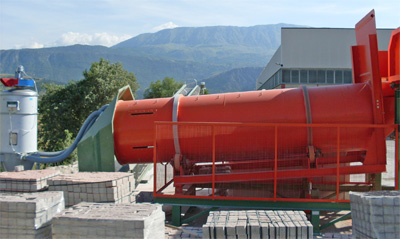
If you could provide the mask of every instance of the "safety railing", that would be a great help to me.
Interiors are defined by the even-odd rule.
[[[156,122],[154,142],[154,197],[161,197],[239,200],[338,202],[349,202],[348,191],[362,191],[379,190],[382,182],[398,189],[399,166],[398,161],[398,134],[397,125],[345,124],[270,124],[248,123],[213,123],[191,122]],[[389,132],[395,132],[394,140],[385,140]],[[383,172],[383,182],[379,177]]]

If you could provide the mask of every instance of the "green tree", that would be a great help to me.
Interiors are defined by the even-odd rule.
[[[92,63],[91,67],[89,71],[85,70],[83,73],[84,79],[70,82],[66,86],[62,85],[48,84],[44,85],[45,93],[41,97],[39,103],[39,128],[38,132],[39,140],[39,148],[44,151],[55,151],[62,150],[69,146],[78,133],[80,128],[87,117],[94,111],[98,109],[102,106],[111,102],[120,88],[129,84],[134,93],[138,88],[138,84],[133,73],[126,71],[121,63],[112,63],[101,58],[99,62]],[[68,162],[77,158],[75,153],[73,157],[69,157]]]
[[[174,93],[182,87],[183,83],[175,81],[174,78],[166,77],[162,80],[163,81],[158,80],[155,82],[151,82],[150,86],[146,89],[144,93],[144,99],[155,98],[170,97],[174,95]]]

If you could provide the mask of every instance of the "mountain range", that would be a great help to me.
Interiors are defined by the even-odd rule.
[[[255,81],[261,71],[280,44],[280,28],[285,27],[297,27],[290,24],[275,24],[247,27],[225,26],[197,27],[180,27],[172,29],[167,29],[154,33],[145,33],[132,38],[111,47],[78,45],[37,49],[0,50],[0,74],[12,74],[18,65],[23,65],[27,73],[33,77],[45,79],[45,82],[52,81],[63,84],[69,81],[82,79],[82,73],[85,69],[89,69],[91,64],[103,58],[112,62],[121,62],[126,70],[134,73],[141,87],[137,93],[139,97],[152,81],[160,80],[167,76],[172,77],[179,81],[191,81],[195,79],[206,82],[207,86],[211,93],[234,91],[251,90],[255,89]]]

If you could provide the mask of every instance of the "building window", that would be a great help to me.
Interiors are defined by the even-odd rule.
[[[274,84],[274,75],[268,79],[262,86],[261,88],[264,89],[269,89],[273,88]]]
[[[345,84],[352,83],[352,71],[345,69],[340,70],[322,69],[310,69],[306,70],[294,69],[283,69],[279,70],[273,75],[263,84],[261,88],[266,89],[271,89],[275,88],[281,84],[336,84]]]
[[[283,83],[282,82],[282,70],[279,70],[277,73],[277,84],[275,84],[274,88],[279,84]]]
[[[343,84],[343,71],[339,70],[336,70],[335,73],[335,84]]]
[[[307,83],[308,81],[308,71],[306,70],[300,70],[300,83]]]
[[[282,82],[285,83],[290,83],[290,70],[283,70],[282,74],[283,78],[282,76]]]
[[[326,83],[325,78],[325,71],[323,70],[318,70],[317,73],[317,83]]]
[[[327,70],[327,83],[329,84],[333,84],[334,82],[334,71],[332,70]]]
[[[352,83],[352,71],[345,70],[344,73],[344,82],[345,84]]]
[[[315,70],[309,70],[309,83],[316,83],[317,81],[317,71]]]
[[[297,70],[293,70],[292,69],[291,74],[292,83],[299,83],[299,71]]]

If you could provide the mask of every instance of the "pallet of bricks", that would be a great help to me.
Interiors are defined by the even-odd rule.
[[[66,206],[71,206],[83,202],[104,202],[120,204],[121,203],[130,203],[135,202],[135,194],[134,196],[135,182],[134,177],[132,173],[112,172],[79,172],[79,173],[67,175],[59,175],[48,180],[49,188],[50,191],[63,191],[64,193],[65,202]]]
[[[54,216],[65,208],[64,203],[63,192],[47,192],[48,185],[47,181],[51,178],[59,175],[59,171],[55,170],[28,170],[30,171],[4,172],[0,172],[0,238],[51,238],[51,221]]]
[[[255,210],[249,210],[247,211],[214,211],[210,213],[207,219],[207,223],[203,225],[203,238],[212,239],[210,238],[227,239],[245,238],[254,239],[313,239],[313,226],[307,219],[305,213],[302,211],[277,211]]]
[[[129,238],[154,239],[165,238],[165,216],[161,205],[145,203],[137,204],[133,203],[129,204],[97,203],[82,202],[65,210],[53,219],[53,239],[78,238],[94,238],[98,239],[105,238]]]
[[[47,190],[48,184],[47,180],[60,174],[60,172],[56,170],[26,170],[28,171],[12,172],[0,172],[0,191],[9,192],[35,192]]]
[[[25,193],[14,193],[0,192],[0,238],[16,238],[20,239],[25,238],[51,238],[52,233],[51,228],[51,221],[54,216],[64,210],[64,201],[62,192],[47,192]]]
[[[373,238],[400,238],[400,191],[375,191],[371,192],[350,192],[351,207],[351,211],[353,222],[352,226],[354,239]]]

